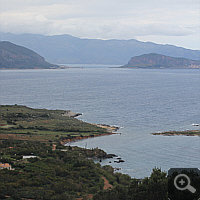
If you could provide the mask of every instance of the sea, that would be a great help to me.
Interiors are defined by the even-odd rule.
[[[117,66],[103,65],[80,65],[68,65],[75,68],[61,69],[0,70],[0,101],[1,105],[25,105],[34,108],[56,109],[69,110],[83,114],[78,119],[91,123],[114,125],[120,127],[116,134],[86,139],[70,143],[67,145],[91,148],[99,148],[109,153],[115,154],[126,162],[120,163],[116,163],[117,158],[95,161],[101,163],[101,165],[112,165],[116,170],[116,172],[124,173],[136,178],[143,178],[151,175],[152,169],[156,167],[166,172],[170,168],[200,168],[200,137],[196,136],[170,136],[152,135],[151,133],[175,130],[198,130],[200,126],[192,126],[192,124],[200,124],[200,69],[129,69],[117,68]]]

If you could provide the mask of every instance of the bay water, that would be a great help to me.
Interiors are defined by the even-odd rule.
[[[3,105],[18,104],[36,108],[57,109],[68,110],[84,114],[79,119],[87,122],[114,125],[121,127],[117,133],[122,133],[112,135],[92,138],[79,141],[69,144],[83,147],[92,148],[100,148],[104,150],[108,153],[114,153],[126,161],[123,163],[115,163],[113,159],[108,159],[101,162],[104,165],[108,164],[121,169],[119,172],[126,173],[135,178],[142,178],[150,175],[153,167],[158,167],[165,171],[173,167],[200,167],[200,138],[196,136],[154,136],[149,133],[162,131],[196,129],[200,128],[191,125],[200,123],[200,69],[133,69],[109,68],[112,66],[75,65],[84,68],[55,69],[49,70],[38,69],[32,70],[0,70],[0,103]]]

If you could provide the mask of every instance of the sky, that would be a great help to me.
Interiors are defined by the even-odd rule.
[[[170,44],[190,49],[200,49],[200,0],[0,0],[0,28],[1,32],[8,32],[17,34],[26,33],[49,35],[55,35],[68,34],[77,37],[95,39],[136,39],[144,42],[148,41],[160,44]]]

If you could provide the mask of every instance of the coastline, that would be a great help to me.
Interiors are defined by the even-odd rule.
[[[115,126],[108,125],[104,124],[97,124],[91,123],[91,124],[96,126],[107,130],[107,133],[98,134],[94,135],[82,136],[83,137],[79,136],[78,136],[74,138],[69,139],[65,139],[61,141],[61,144],[65,145],[69,143],[74,142],[85,139],[96,137],[105,136],[110,135],[117,134],[119,133],[115,133],[118,129],[119,131],[119,127]],[[119,134],[121,134],[120,132]]]
[[[92,123],[92,125],[94,125],[98,127],[106,129],[108,132],[114,134],[113,131],[115,132],[119,130],[119,127],[117,126],[113,126],[105,124],[96,124]]]
[[[32,68],[0,68],[0,70],[36,70],[40,69],[49,70],[62,69],[60,70],[65,69],[84,69],[84,67],[74,67],[58,65],[60,67],[57,67],[43,68],[36,67]]]
[[[74,142],[85,139],[97,137],[110,135],[115,134],[117,133],[109,132],[107,133],[99,134],[91,136],[92,135],[86,136],[81,136],[83,137],[79,136],[69,139],[65,139],[59,142],[64,145],[65,145],[69,143]]]
[[[85,122],[79,119],[74,119],[81,115],[81,113],[76,113],[69,110],[58,110],[36,109],[21,105],[14,104],[16,105],[1,105],[0,128],[3,134],[1,134],[1,139],[5,139],[10,138],[21,140],[36,140],[56,142],[59,141],[63,144],[74,141],[100,136],[115,134],[119,127],[102,124],[96,124]]]

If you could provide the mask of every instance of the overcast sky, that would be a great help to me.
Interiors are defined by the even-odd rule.
[[[84,38],[113,39],[137,39],[141,41],[149,41],[162,44],[171,44],[192,49],[200,49],[200,0],[0,0],[0,27],[2,32],[21,33],[34,33],[48,35],[69,34],[73,36]]]

